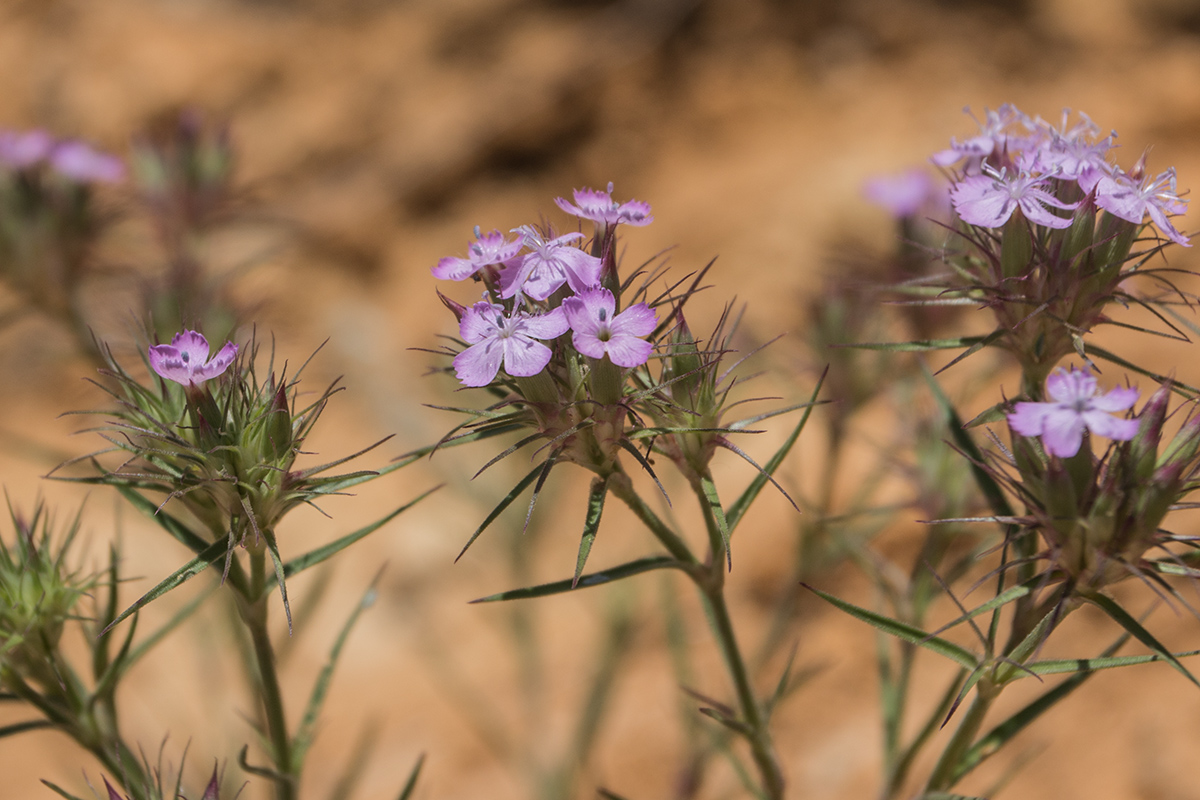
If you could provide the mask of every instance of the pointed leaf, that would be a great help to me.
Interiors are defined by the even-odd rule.
[[[710,474],[706,473],[699,478],[703,495],[703,499],[713,523],[718,529],[725,551],[728,569],[732,571],[732,561],[730,545],[730,532],[727,522],[715,485]]]
[[[372,606],[378,597],[376,587],[378,576],[373,581],[343,625],[331,649],[327,660],[315,682],[301,722],[292,743],[293,763],[294,770],[298,774],[301,770],[307,750],[311,743],[317,721],[339,658],[350,633],[363,611]]]
[[[47,787],[59,795],[67,800],[84,800],[76,795],[71,794],[55,784],[47,780],[43,779],[40,781]]]
[[[1187,678],[1191,682],[1200,688],[1200,684],[1173,654],[1169,651],[1133,617],[1112,599],[1098,592],[1080,592],[1080,595],[1097,606],[1135,638]]]
[[[935,350],[954,349],[962,347],[970,347],[978,344],[986,338],[981,336],[969,336],[950,339],[938,339],[916,340],[905,342],[887,342],[842,344],[834,346],[855,349],[879,350],[894,352],[923,352]]]
[[[0,739],[19,734],[24,732],[55,727],[55,723],[44,719],[37,719],[0,726]]]
[[[748,509],[768,482],[767,478],[775,473],[798,439],[806,425],[816,404],[817,398],[828,373],[828,366],[818,382],[800,420],[784,442],[772,457],[767,462],[743,492],[730,507],[727,516],[728,529],[731,533],[737,526]]]
[[[1161,655],[1156,654],[1072,659],[1054,659],[1028,663],[1023,666],[1036,675],[1091,672],[1168,660]],[[1191,650],[1171,654],[1174,658],[1179,659],[1200,655],[1200,650]],[[1017,677],[1023,677],[1026,672]]]
[[[512,590],[469,601],[473,603],[480,603],[524,599],[554,595],[612,582],[650,571],[669,568],[684,569],[684,565],[671,556],[654,556],[636,560],[619,566],[573,579],[568,579],[526,588]]]
[[[406,782],[399,795],[397,800],[411,800],[415,788],[425,761],[425,754],[421,754],[418,758]]]
[[[441,487],[439,486],[430,489],[376,521],[312,551],[289,561],[284,566],[284,576],[290,578],[328,559],[337,553],[374,532],[405,511],[411,508]]]
[[[543,469],[543,464],[538,464],[509,491],[487,516],[471,536],[455,559],[455,563],[463,556],[474,542],[524,491],[536,479]]]
[[[283,565],[274,533],[271,529],[263,529],[262,535],[267,545],[268,551],[271,557],[275,574],[287,620],[289,636],[293,634],[293,622],[286,587],[286,579]]]
[[[607,494],[608,486],[608,480],[597,478],[593,480],[589,496],[585,524],[578,553],[574,576],[573,589],[577,586],[599,528],[605,498]]]
[[[979,664],[976,656],[961,646],[929,634],[918,628],[857,606],[815,589],[807,584],[801,584],[811,591],[840,609],[880,630],[912,644],[926,648],[955,662],[968,669],[974,670]]]
[[[228,549],[228,544],[224,539],[210,545],[196,557],[170,575],[118,615],[100,634],[102,636],[122,621],[154,600],[172,590],[196,575],[224,560]]]

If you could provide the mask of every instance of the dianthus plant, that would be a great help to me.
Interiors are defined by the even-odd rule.
[[[337,389],[335,384],[302,403],[298,379],[305,366],[288,376],[286,364],[277,375],[272,351],[264,377],[257,371],[258,346],[252,341],[247,349],[229,341],[213,351],[203,334],[185,329],[168,344],[152,345],[142,352],[149,380],[139,378],[108,355],[107,385],[99,384],[115,400],[115,408],[100,412],[106,421],[96,430],[111,446],[77,461],[91,466],[90,474],[68,479],[112,486],[195,556],[121,613],[114,607],[100,636],[148,604],[197,575],[208,572],[231,594],[252,650],[249,683],[258,691],[259,733],[271,760],[270,767],[252,767],[243,748],[241,762],[245,770],[272,780],[277,800],[297,797],[302,769],[330,675],[320,677],[298,728],[288,726],[268,623],[271,594],[278,588],[290,631],[292,623],[286,580],[326,560],[377,529],[412,504],[408,503],[373,523],[304,554],[284,560],[279,527],[287,514],[298,506],[309,505],[409,463],[400,461],[383,470],[327,474],[376,446],[319,465],[300,466],[301,449]],[[375,595],[371,588],[347,624],[346,631]]]
[[[1157,597],[1193,608],[1169,576],[1199,577],[1195,536],[1176,534],[1169,512],[1187,506],[1200,466],[1200,430],[1195,411],[1196,391],[1099,347],[1087,337],[1102,322],[1136,328],[1120,319],[1120,310],[1135,304],[1149,309],[1168,327],[1162,334],[1187,340],[1171,320],[1173,303],[1190,303],[1192,298],[1169,282],[1170,271],[1151,262],[1168,245],[1191,246],[1173,218],[1186,210],[1172,169],[1150,175],[1142,159],[1128,173],[1107,159],[1116,134],[1103,137],[1089,119],[1056,127],[1007,105],[987,114],[980,134],[933,155],[933,163],[950,171],[948,192],[956,217],[948,227],[963,245],[958,252],[940,254],[952,271],[938,288],[902,286],[907,293],[936,294],[931,303],[958,302],[991,310],[996,325],[990,334],[871,347],[906,350],[964,349],[950,365],[987,346],[1010,353],[1022,371],[1019,397],[1012,401],[996,386],[993,406],[966,425],[931,375],[929,383],[949,421],[953,444],[965,457],[988,508],[979,516],[937,522],[998,524],[1000,536],[955,564],[924,563],[961,613],[951,624],[930,633],[895,600],[890,617],[821,594],[837,606],[899,639],[905,652],[923,646],[953,661],[961,668],[916,736],[902,743],[909,674],[881,660],[887,737],[885,797],[912,796],[911,771],[919,753],[965,702],[966,708],[930,773],[920,784],[923,798],[950,796],[974,769],[1098,670],[1164,660],[1200,686],[1179,660],[1190,653],[1170,653],[1109,590],[1117,582],[1136,577]],[[1119,639],[1095,657],[1060,659],[1042,657],[1047,642],[1068,614],[1085,605],[1100,609],[1122,630]],[[1024,677],[1070,675],[989,729],[984,727],[1003,691]],[[990,569],[975,586],[992,583],[995,595],[969,610],[949,585],[985,558]],[[1139,407],[1140,390],[1100,374],[1092,356],[1156,379],[1160,387]],[[992,433],[993,451],[986,451],[967,431],[973,426],[1006,421],[1009,443]],[[1172,394],[1186,397],[1185,420],[1172,437],[1165,431]],[[1136,295],[1126,279],[1143,274],[1168,297]],[[970,630],[976,645],[970,648],[940,634],[961,624]],[[1117,657],[1116,650],[1134,639],[1150,652]]]
[[[705,347],[695,339],[684,319],[684,305],[698,288],[707,268],[670,284],[653,260],[624,275],[617,261],[619,230],[647,225],[653,218],[646,203],[614,201],[609,190],[577,189],[572,202],[558,197],[559,208],[592,224],[590,240],[582,231],[559,232],[527,226],[484,234],[478,229],[465,257],[446,257],[432,270],[436,278],[472,282],[484,296],[469,306],[441,296],[458,321],[460,337],[445,351],[462,386],[482,388],[494,401],[483,409],[455,408],[469,417],[430,449],[513,433],[521,437],[485,464],[484,469],[526,446],[538,445],[539,462],[501,501],[467,541],[467,547],[526,490],[532,487],[529,514],[552,469],[571,462],[593,474],[573,577],[560,582],[494,595],[488,601],[553,595],[666,567],[684,572],[700,591],[729,671],[739,711],[712,711],[712,716],[747,741],[759,773],[758,791],[772,798],[782,797],[784,782],[766,724],[777,697],[757,697],[738,645],[723,591],[726,571],[732,564],[729,538],[796,440],[808,417],[808,410],[783,445],[761,468],[733,440],[758,422],[784,412],[811,406],[809,402],[735,421],[728,418],[730,392],[737,381],[724,364],[736,325],[725,314]],[[659,518],[634,485],[629,469],[644,472],[666,494],[651,463],[669,463],[686,481],[699,504],[706,528],[707,557],[698,558],[686,536]],[[609,495],[628,505],[666,552],[591,574],[584,573]],[[733,504],[723,506],[709,464],[720,448],[740,455],[759,472]]]

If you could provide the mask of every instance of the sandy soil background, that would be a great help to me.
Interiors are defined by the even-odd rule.
[[[0,6],[0,125],[42,126],[123,152],[131,133],[184,106],[230,121],[240,156],[239,183],[273,221],[230,233],[212,258],[229,267],[252,255],[258,265],[236,284],[285,357],[298,362],[328,338],[312,369],[314,385],[342,374],[345,385],[312,449],[334,456],[395,433],[367,467],[438,437],[450,418],[421,404],[447,401],[450,381],[425,375],[434,358],[418,350],[453,330],[428,270],[440,256],[463,253],[473,225],[505,229],[554,213],[552,198],[578,186],[616,183],[616,195],[650,201],[657,221],[625,238],[632,256],[646,257],[670,246],[678,270],[693,270],[719,255],[695,328],[707,328],[731,294],[750,304],[752,339],[788,333],[769,366],[794,371],[803,364],[795,338],[836,242],[852,238],[886,249],[893,234],[885,216],[860,198],[864,178],[905,168],[975,128],[961,110],[1010,102],[1051,119],[1067,105],[1118,131],[1126,167],[1150,144],[1152,169],[1176,165],[1184,188],[1200,176],[1200,11],[1187,0],[1061,0],[959,3],[912,0],[641,0],[578,2],[546,0],[5,0]],[[497,530],[456,565],[451,562],[478,520],[526,468],[523,462],[466,482],[490,454],[464,449],[388,477],[326,507],[333,520],[303,511],[291,519],[282,546],[293,553],[360,525],[435,483],[450,484],[438,495],[345,555],[287,653],[287,688],[298,707],[341,620],[382,563],[382,598],[351,639],[306,776],[308,797],[329,797],[365,722],[377,739],[356,796],[393,797],[416,756],[429,755],[418,798],[527,798],[568,749],[573,721],[616,619],[625,619],[610,708],[574,796],[590,798],[601,784],[636,800],[671,797],[686,754],[676,687],[655,609],[672,584],[652,578],[513,610],[465,603],[524,579],[557,580],[574,564],[582,480],[564,478],[526,536]],[[1099,676],[966,788],[980,791],[1016,758],[1026,761],[1003,795],[1014,798],[1200,799],[1193,758],[1200,743],[1200,692],[1166,668]],[[790,633],[803,664],[820,668],[774,723],[794,798],[874,797],[880,760],[871,632],[807,598]],[[68,514],[84,493],[40,478],[59,458],[95,447],[61,411],[102,405],[67,337],[33,318],[0,334],[0,476],[15,503],[28,505],[39,491]],[[193,778],[228,759],[231,787],[242,782],[232,756],[251,735],[242,718],[249,706],[216,610],[143,664],[124,697],[130,729],[151,752],[166,734],[170,759],[190,740]],[[736,547],[731,596],[748,642],[762,635],[769,603],[785,589],[798,521],[773,497],[744,530]],[[66,740],[44,731],[0,742],[0,797],[49,797],[39,778],[79,787],[81,766],[95,783],[99,769]],[[89,535],[101,546],[119,526],[126,545],[131,599],[185,555],[101,491],[87,500]],[[729,695],[697,606],[676,586],[704,692]],[[591,563],[612,564],[650,551],[649,538],[614,512]],[[1186,380],[1200,377],[1192,351],[1125,336],[1122,346]],[[1059,645],[1063,654],[1089,652],[1114,633],[1102,619],[1079,614]],[[816,442],[793,457],[784,477],[788,486],[811,487],[821,468]],[[1159,612],[1152,620],[1169,644],[1196,646],[1197,620]],[[821,585],[867,604],[870,589],[852,568],[822,575]],[[533,629],[543,658],[532,667],[512,645],[514,625]],[[96,315],[101,335],[121,341],[126,309],[115,305]],[[737,796],[729,769],[717,765],[702,796]],[[904,524],[879,544],[885,552],[903,555],[919,528]],[[813,375],[803,371],[771,385],[789,398],[810,392]],[[930,701],[945,670],[931,660],[920,701]],[[322,579],[296,580],[293,597],[316,596]],[[735,485],[750,475],[729,463],[722,475]],[[114,244],[114,259],[139,246],[133,238]],[[1195,266],[1189,252],[1175,251],[1173,265]],[[771,433],[753,451],[770,453]]]

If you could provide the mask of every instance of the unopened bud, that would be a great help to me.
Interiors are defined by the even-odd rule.
[[[1002,273],[1005,278],[1017,277],[1027,273],[1033,253],[1031,236],[1028,223],[1018,209],[1006,222],[1003,229],[1000,260]]]

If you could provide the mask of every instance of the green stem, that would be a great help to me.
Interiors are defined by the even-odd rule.
[[[709,538],[711,555],[706,576],[693,578],[701,592],[738,698],[743,720],[749,730],[747,737],[755,763],[759,771],[765,793],[770,800],[781,800],[784,796],[784,778],[774,750],[763,709],[755,695],[746,664],[738,643],[724,593],[726,560],[724,542],[712,510],[698,482],[693,487],[703,511]]]
[[[994,687],[984,679],[977,684],[975,697],[963,720],[943,751],[926,787],[926,793],[948,791],[957,781],[962,760],[973,744],[976,737],[991,706],[999,693],[998,687]]]
[[[270,639],[267,621],[268,599],[262,592],[266,577],[266,558],[264,549],[260,547],[251,551],[251,597],[257,599],[240,598],[241,616],[250,634],[258,675],[258,687],[265,717],[268,737],[273,751],[274,768],[280,777],[275,783],[277,800],[295,800],[299,781],[292,763],[291,745],[285,714],[281,688],[278,678],[274,650]]]

